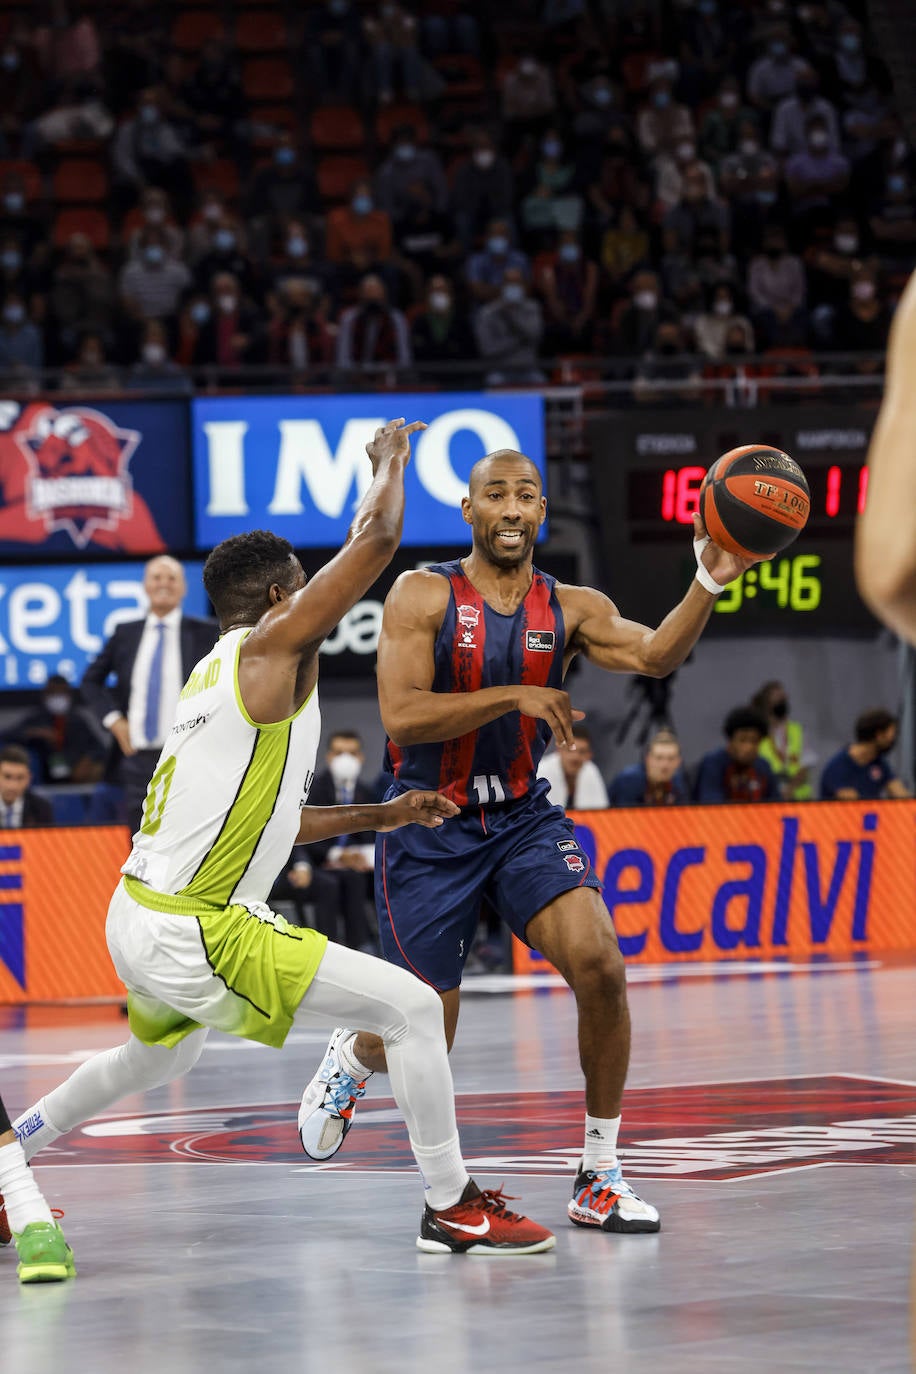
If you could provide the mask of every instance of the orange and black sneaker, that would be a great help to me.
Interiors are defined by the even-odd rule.
[[[508,1199],[502,1190],[482,1190],[470,1179],[458,1202],[448,1209],[436,1211],[427,1206],[423,1215],[416,1248],[431,1253],[449,1253],[527,1255],[546,1251],[555,1247],[555,1237],[551,1232],[520,1214],[510,1211],[505,1204]]]
[[[7,1213],[2,1193],[0,1193],[0,1245],[5,1246],[10,1244],[12,1239],[12,1235]]]
[[[568,1214],[574,1224],[623,1234],[654,1233],[660,1231],[660,1221],[657,1209],[640,1198],[622,1176],[622,1166],[618,1162],[611,1166],[602,1166],[596,1169],[580,1169],[575,1180],[573,1196],[568,1205]]]

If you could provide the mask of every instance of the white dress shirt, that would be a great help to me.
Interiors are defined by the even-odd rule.
[[[147,615],[131,678],[128,715],[131,743],[135,749],[160,749],[171,727],[183,681],[180,646],[181,609],[177,608],[161,618],[151,613]],[[145,729],[147,694],[151,664],[159,632],[157,627],[164,623],[162,677],[160,697],[159,726],[155,739],[147,739]]]
[[[592,761],[586,761],[579,771],[574,792],[570,798],[562,764],[562,758],[556,750],[542,758],[537,776],[548,779],[550,786],[547,796],[551,803],[572,809],[606,809],[609,805],[608,794],[598,766]]]
[[[20,797],[10,804],[0,801],[0,828],[21,828],[23,823],[24,797]]]

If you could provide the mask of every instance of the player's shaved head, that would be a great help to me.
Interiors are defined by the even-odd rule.
[[[542,486],[540,473],[532,460],[518,451],[509,449],[499,449],[481,459],[472,467],[469,479],[469,490],[472,495],[489,481],[504,480],[508,475],[508,470],[522,468],[526,470],[524,476],[530,476],[535,483],[540,494]]]

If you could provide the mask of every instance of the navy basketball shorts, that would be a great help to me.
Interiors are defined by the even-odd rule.
[[[601,889],[587,856],[577,843],[572,822],[540,792],[499,806],[466,812],[433,829],[411,824],[376,838],[375,889],[381,949],[386,960],[407,969],[441,992],[458,986],[478,925],[482,903],[485,899],[525,944],[527,923],[550,902],[566,891],[581,887]],[[386,800],[404,789],[395,786],[389,789]]]

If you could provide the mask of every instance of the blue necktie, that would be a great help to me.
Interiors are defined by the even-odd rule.
[[[159,723],[162,682],[162,673],[164,653],[164,622],[160,621],[156,628],[158,635],[150,665],[148,682],[144,730],[147,746],[153,746],[159,737]]]

